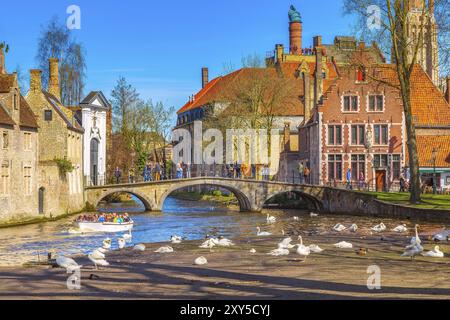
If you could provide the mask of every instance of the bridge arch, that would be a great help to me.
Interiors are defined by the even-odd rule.
[[[243,191],[236,187],[223,181],[197,181],[193,180],[176,184],[170,187],[167,191],[163,193],[159,200],[160,209],[161,211],[165,201],[173,192],[178,190],[190,187],[200,186],[206,186],[219,187],[227,190],[233,193],[236,197],[238,201],[241,211],[244,212],[252,211],[254,208],[250,200],[250,196]]]
[[[130,189],[125,189],[123,190],[111,190],[103,192],[101,195],[97,197],[97,201],[92,205],[94,205],[96,209],[102,200],[103,200],[107,197],[114,194],[119,193],[124,193],[132,195],[136,197],[142,202],[144,206],[146,211],[150,211],[157,210],[157,207],[154,202],[150,199],[143,193]]]
[[[290,188],[283,190],[279,190],[269,193],[266,197],[264,204],[269,200],[276,196],[290,192],[296,193],[298,194],[305,199],[309,209],[311,210],[315,210],[317,212],[322,212],[323,210],[323,206],[322,201],[317,198],[314,196],[296,188]]]

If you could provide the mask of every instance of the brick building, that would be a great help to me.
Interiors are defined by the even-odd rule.
[[[25,98],[31,107],[39,127],[39,147],[38,151],[39,171],[39,212],[46,215],[57,215],[79,211],[84,207],[83,192],[83,129],[76,120],[74,111],[60,103],[60,91],[58,65],[58,60],[53,58],[49,60],[50,72],[50,77],[48,91],[41,87],[41,70],[30,70],[30,90]],[[63,173],[54,160],[69,160],[73,166],[72,172]]]
[[[0,47],[0,171],[0,223],[9,223],[31,218],[38,215],[38,165],[37,161],[38,153],[38,139],[37,134],[38,126],[30,107],[20,92],[16,73],[8,74],[5,68],[5,59],[3,49]]]

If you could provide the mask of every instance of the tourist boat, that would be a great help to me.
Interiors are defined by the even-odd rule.
[[[131,219],[129,222],[121,223],[103,222],[76,222],[76,225],[79,230],[83,232],[101,232],[108,233],[125,232],[132,231],[134,223]]]

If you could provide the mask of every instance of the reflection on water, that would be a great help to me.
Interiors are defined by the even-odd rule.
[[[296,211],[293,213],[282,210],[270,211],[271,214],[277,216],[278,222],[272,225],[266,225],[266,214],[248,213],[242,213],[223,208],[170,198],[167,198],[164,208],[164,213],[140,213],[144,211],[143,205],[132,204],[126,205],[120,204],[104,206],[101,210],[107,212],[129,212],[135,223],[133,234],[132,244],[159,242],[167,241],[171,235],[178,235],[191,240],[199,240],[204,238],[206,234],[221,235],[231,238],[235,237],[255,235],[257,225],[273,233],[279,233],[283,227],[287,231],[298,230],[322,233],[329,232],[331,227],[338,222],[346,225],[355,222],[362,228],[368,228],[382,221],[374,218],[347,216],[322,216],[313,219],[309,217],[309,212]],[[113,239],[113,249],[117,249],[117,238],[120,234],[71,234],[67,231],[73,227],[72,222],[75,217],[65,219],[53,222],[4,229],[0,229],[0,265],[16,265],[30,261],[45,260],[48,252],[61,255],[87,254],[91,250],[100,246],[104,238],[108,236]],[[390,228],[394,227],[401,221],[386,219],[382,220]],[[421,224],[425,228],[436,230],[441,225]],[[300,216],[300,221],[293,223],[290,217],[294,215]],[[414,223],[410,222],[407,227],[412,228]]]

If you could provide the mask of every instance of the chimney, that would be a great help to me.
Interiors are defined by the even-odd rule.
[[[209,69],[205,67],[203,68],[202,69],[202,88],[205,88],[206,86],[209,82]]]
[[[447,102],[450,104],[450,76],[447,76],[446,81],[447,88],[445,97],[446,97]]]
[[[276,50],[276,58],[277,62],[281,62],[283,60],[284,50],[284,46],[281,44],[277,44],[276,47],[275,52]]]
[[[302,53],[302,23],[298,21],[292,21],[294,22],[290,22],[290,28],[289,26],[290,34],[290,54],[295,55],[301,55]]]
[[[33,69],[31,70],[30,71],[30,92],[36,93],[41,91],[42,90],[41,79],[42,70]]]
[[[322,57],[323,57],[321,49],[317,49],[319,50],[316,50],[316,64],[315,79],[314,96],[315,94],[314,101],[314,105],[318,104],[321,97],[322,97],[323,93],[323,81],[322,72],[323,66]]]
[[[311,103],[311,85],[309,72],[305,73],[303,78],[304,86],[304,117],[306,123],[309,119],[310,119],[312,106]]]
[[[4,74],[6,73],[5,62],[5,56],[4,52],[3,47],[0,47],[0,74]]]
[[[317,36],[313,37],[313,47],[321,47],[322,45],[322,36]]]
[[[54,96],[59,100],[61,100],[61,95],[59,81],[59,69],[58,65],[59,61],[57,58],[50,58],[49,61],[49,71],[50,69],[49,79],[48,92]]]

